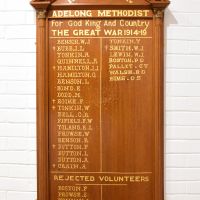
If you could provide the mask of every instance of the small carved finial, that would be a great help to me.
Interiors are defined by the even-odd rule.
[[[157,18],[162,18],[164,13],[164,11],[160,9],[154,9],[153,12],[154,12],[154,16]]]
[[[68,3],[72,4],[70,3],[75,3],[76,0],[68,0]]]
[[[131,3],[133,3],[133,0],[126,0],[126,2]]]
[[[42,19],[46,18],[46,10],[40,10],[38,11],[37,12],[37,17],[38,19]]]

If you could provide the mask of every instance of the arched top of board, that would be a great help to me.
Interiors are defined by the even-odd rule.
[[[51,8],[56,9],[57,7],[72,6],[115,6],[134,6],[153,8],[159,8],[163,9],[169,5],[169,0],[100,0],[102,1],[96,0],[51,0],[47,1],[43,0],[32,0],[31,3],[31,5],[37,9],[44,9]]]

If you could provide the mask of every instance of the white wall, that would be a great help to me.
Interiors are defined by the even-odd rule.
[[[0,0],[0,200],[35,200],[36,196],[36,191],[35,126],[35,14],[30,5],[28,0]],[[172,0],[171,4],[166,13],[166,121],[166,191],[165,200],[200,200],[200,0]]]
[[[30,5],[29,4],[29,0],[0,0],[0,200],[35,200],[36,194],[36,183],[35,134],[35,53],[35,14]]]
[[[166,200],[200,200],[200,0],[172,0],[171,4],[166,13],[166,94]]]

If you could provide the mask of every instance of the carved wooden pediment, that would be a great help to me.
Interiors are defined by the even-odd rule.
[[[47,1],[43,0],[32,0],[31,3],[31,5],[37,9],[46,9],[50,6],[53,5],[51,6],[77,5],[113,5],[130,5],[136,6],[138,5],[142,6],[146,6],[154,8],[164,8],[168,6],[169,4],[169,0],[100,0],[102,1],[96,0],[51,0]]]

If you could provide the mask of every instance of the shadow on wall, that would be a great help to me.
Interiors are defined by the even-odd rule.
[[[164,28],[164,85],[165,89],[164,87],[165,95],[164,93],[165,98],[164,98],[165,100],[164,105],[165,105],[164,109],[165,107],[164,118],[165,120],[164,125],[165,123],[164,128],[164,136],[166,142],[166,130],[167,132],[166,123],[166,96],[167,98],[166,91],[166,75],[167,70],[166,66],[167,62],[167,37],[168,39],[167,31],[167,27],[168,29],[170,25],[175,25],[179,23],[177,21],[173,14],[169,8],[168,7],[165,11],[165,15]],[[166,155],[165,157],[165,161],[164,165],[165,171],[165,200],[166,198],[166,167],[167,169],[166,164]],[[166,143],[165,141],[165,147],[164,145],[165,152],[165,156],[166,154]]]
[[[167,40],[168,36],[167,33],[167,29],[170,25],[174,25],[178,24],[178,22],[169,8],[168,7],[165,11],[165,15],[164,28],[164,63],[165,65],[163,66],[166,66],[166,62],[167,48]],[[166,68],[165,69],[166,71]]]
[[[169,8],[167,8],[165,12],[165,16],[164,27],[164,66],[166,66],[167,51],[167,39],[168,37],[167,32],[167,28],[169,28],[169,26],[173,25],[177,25],[178,23],[178,22]],[[165,68],[165,73],[166,71],[166,67]]]
[[[173,14],[169,8],[167,8],[165,12],[165,31],[166,29],[169,25],[177,24],[178,23],[176,19]]]

